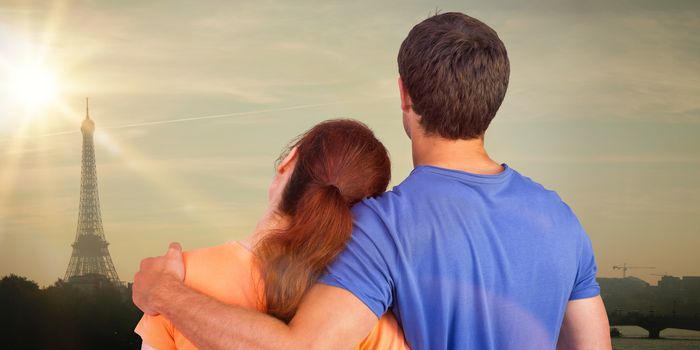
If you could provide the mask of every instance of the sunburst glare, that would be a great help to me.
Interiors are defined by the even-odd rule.
[[[18,67],[10,73],[9,82],[11,89],[10,93],[14,100],[28,111],[33,112],[46,107],[49,104],[57,97],[57,91],[58,87],[55,75],[47,68],[39,64],[34,63]]]

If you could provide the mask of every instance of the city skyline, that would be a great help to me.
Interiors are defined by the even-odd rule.
[[[63,275],[70,257],[78,213],[82,108],[85,95],[91,97],[91,116],[96,125],[95,148],[104,226],[117,273],[129,282],[143,257],[162,254],[170,241],[180,241],[187,250],[245,237],[265,208],[267,186],[272,177],[274,160],[288,141],[322,119],[352,117],[367,123],[387,146],[393,161],[392,185],[398,184],[412,169],[409,142],[402,129],[396,81],[396,51],[410,28],[434,10],[465,12],[491,25],[505,42],[511,61],[511,83],[502,107],[485,138],[491,156],[558,193],[576,213],[593,242],[600,277],[621,277],[612,266],[626,264],[656,267],[651,270],[631,270],[627,273],[651,282],[659,278],[651,274],[700,275],[700,126],[700,39],[690,34],[700,28],[700,6],[689,1],[663,5],[652,2],[592,2],[583,7],[574,2],[539,1],[527,6],[513,2],[497,6],[486,2],[456,3],[405,3],[399,12],[386,3],[320,4],[309,2],[294,6],[266,3],[253,6],[205,2],[195,6],[180,2],[167,9],[136,2],[120,5],[108,3],[78,5],[69,3],[0,5],[0,275],[19,273],[47,286]],[[17,102],[15,78],[9,78],[19,63],[39,57],[52,74],[57,93],[42,109],[32,110]]]

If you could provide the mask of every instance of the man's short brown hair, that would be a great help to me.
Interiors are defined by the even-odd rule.
[[[413,110],[422,117],[420,123],[427,133],[450,139],[472,139],[483,135],[500,106],[505,95],[509,78],[509,63],[505,47],[494,30],[480,21],[461,13],[451,12],[433,16],[414,26],[400,47],[398,58],[399,73],[413,104]]]

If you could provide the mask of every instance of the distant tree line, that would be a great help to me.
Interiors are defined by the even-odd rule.
[[[42,289],[32,280],[14,274],[0,278],[0,344],[0,348],[9,349],[140,349],[140,338],[132,331],[143,313],[132,304],[130,288],[109,284],[97,285],[90,288],[79,288],[60,279],[52,285]]]
[[[68,283],[60,279],[47,288],[40,288],[37,283],[24,277],[11,274],[0,279],[0,349],[139,349],[141,344],[140,337],[132,331],[143,313],[132,304],[130,287],[120,286],[109,283],[82,284]],[[634,283],[637,279],[607,279],[603,278],[599,280],[608,312],[655,309],[658,314],[694,314],[697,319],[700,308],[700,293],[674,293],[662,289],[651,288],[645,283]]]

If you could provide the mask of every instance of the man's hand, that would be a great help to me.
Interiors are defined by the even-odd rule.
[[[158,309],[159,301],[166,296],[163,295],[175,284],[182,284],[185,272],[181,247],[179,243],[171,243],[166,254],[162,256],[143,259],[140,265],[140,270],[135,274],[132,289],[132,297],[134,304],[146,314],[151,315],[159,315]]]

